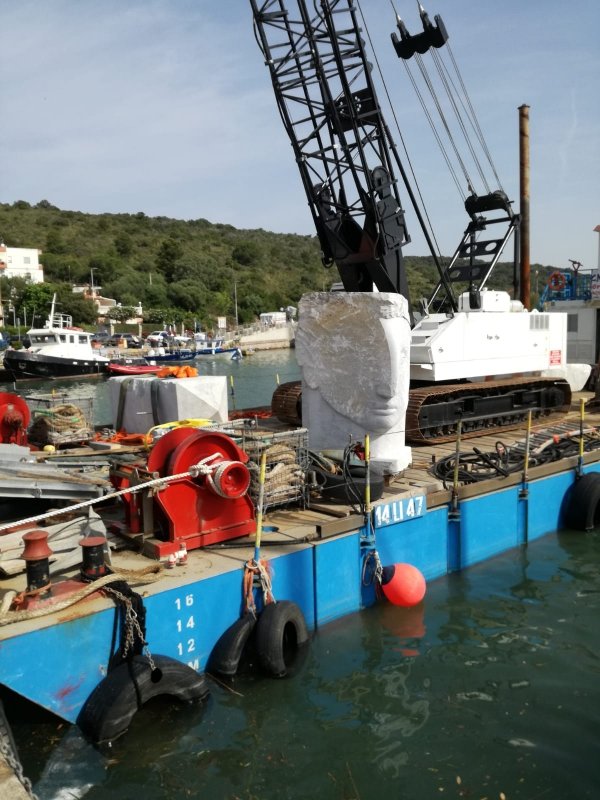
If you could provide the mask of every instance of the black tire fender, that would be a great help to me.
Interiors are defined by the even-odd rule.
[[[592,472],[584,475],[576,481],[567,494],[564,518],[565,527],[580,531],[589,531],[600,525],[600,473]]]
[[[208,671],[217,673],[224,676],[234,676],[237,672],[239,663],[245,648],[256,624],[256,617],[251,613],[247,613],[226,629],[214,646],[208,661]]]
[[[307,626],[301,610],[296,604],[290,601],[284,600],[268,604],[259,616],[256,628],[256,650],[259,661],[264,670],[273,677],[285,677],[293,665],[300,651],[307,645],[309,638]]]
[[[167,656],[153,655],[156,670],[152,670],[147,657],[139,655],[115,668],[100,682],[87,699],[78,716],[77,723],[85,736],[95,744],[100,744],[113,741],[126,732],[135,713],[150,699],[163,695],[172,697],[183,702],[204,701],[209,693],[205,677],[187,665]]]

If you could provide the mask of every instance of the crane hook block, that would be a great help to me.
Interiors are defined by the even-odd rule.
[[[440,15],[435,16],[435,25],[431,23],[426,12],[421,8],[421,16],[423,27],[423,32],[415,35],[410,35],[404,23],[400,17],[397,18],[397,25],[400,35],[400,40],[394,32],[391,36],[392,42],[399,58],[406,60],[410,59],[417,53],[423,55],[432,47],[441,48],[449,38],[446,28]]]

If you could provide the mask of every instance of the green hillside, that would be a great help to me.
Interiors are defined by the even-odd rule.
[[[116,299],[126,308],[142,303],[145,322],[159,324],[164,321],[191,324],[196,320],[207,328],[213,327],[217,315],[234,319],[234,293],[236,289],[239,323],[250,322],[262,312],[297,304],[302,294],[308,291],[325,290],[339,279],[336,269],[326,270],[321,263],[317,237],[273,233],[263,230],[243,230],[201,219],[187,221],[136,214],[89,214],[59,209],[43,199],[35,205],[22,201],[0,205],[0,238],[7,246],[39,248],[45,273],[44,287],[25,286],[23,281],[1,278],[2,299],[6,305],[8,297],[21,319],[35,308],[39,314],[53,291],[57,291],[62,310],[72,314],[76,323],[94,323],[94,311],[91,303],[71,293],[71,284],[89,284],[92,276],[95,286],[102,286],[102,295]],[[430,291],[436,275],[432,260],[427,257],[407,258],[411,296],[416,300]],[[510,268],[498,268],[494,283],[497,288],[508,288],[512,281]]]

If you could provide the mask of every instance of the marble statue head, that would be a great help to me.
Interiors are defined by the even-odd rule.
[[[360,431],[379,435],[404,430],[408,393],[410,353],[410,326],[406,299],[399,295],[390,293],[355,293],[334,292],[304,294],[299,307],[299,321],[296,333],[296,356],[303,375],[303,415],[305,398],[311,398],[312,418],[306,421],[311,433],[315,425],[353,432]],[[315,404],[316,394],[333,413],[328,414],[322,403],[318,408]],[[321,439],[328,441],[327,430]]]

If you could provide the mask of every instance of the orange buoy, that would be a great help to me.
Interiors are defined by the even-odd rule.
[[[384,595],[394,605],[405,607],[411,607],[420,603],[426,593],[426,583],[423,574],[415,567],[406,563],[399,563],[383,568],[381,584]]]

